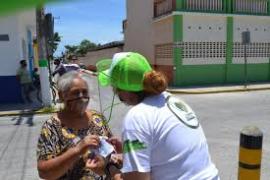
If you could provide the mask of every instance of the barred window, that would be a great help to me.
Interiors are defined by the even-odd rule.
[[[179,47],[183,49],[183,58],[224,58],[226,54],[226,43],[224,42],[183,42],[177,45],[179,46],[176,47]]]
[[[155,47],[155,55],[157,59],[169,58],[173,58],[173,44],[171,43],[167,44],[165,44],[157,45]]]
[[[247,45],[246,54],[247,57],[270,57],[270,43],[263,43],[256,42],[258,43],[251,43]],[[233,57],[237,57],[238,58],[244,57],[244,45],[241,43],[234,43],[233,48]]]
[[[0,34],[0,41],[9,41],[9,35],[7,34]]]

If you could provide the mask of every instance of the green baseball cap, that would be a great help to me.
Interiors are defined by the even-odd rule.
[[[138,53],[130,52],[120,52],[122,53],[117,53],[114,55],[112,60],[110,59],[101,60],[96,64],[98,75],[98,80],[100,85],[102,86],[106,86],[110,85],[116,88],[123,90],[135,92],[141,91],[144,89],[143,86],[143,82],[145,73],[146,73],[152,70],[152,69],[146,58]]]

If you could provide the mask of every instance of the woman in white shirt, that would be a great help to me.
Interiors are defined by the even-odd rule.
[[[167,82],[165,76],[161,73],[153,70],[144,56],[137,53],[127,52],[115,54],[108,70],[104,68],[106,63],[100,62],[102,68],[99,72],[98,78],[101,85],[105,86],[110,84],[114,89],[115,92],[124,103],[133,106],[126,115],[124,119],[122,131],[122,147],[117,150],[123,153],[123,167],[121,170],[123,179],[139,179],[146,180],[150,179],[159,180],[219,180],[218,171],[211,160],[205,136],[195,114],[189,106],[184,102],[173,97],[165,91],[167,87]],[[112,143],[119,146],[120,142],[113,139]]]

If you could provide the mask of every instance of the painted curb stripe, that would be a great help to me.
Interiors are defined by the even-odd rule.
[[[257,170],[261,168],[261,165],[260,164],[252,165],[239,162],[239,167],[246,169],[253,170]]]

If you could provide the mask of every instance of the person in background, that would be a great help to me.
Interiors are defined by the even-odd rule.
[[[24,104],[25,103],[32,103],[32,101],[30,97],[30,94],[33,88],[32,83],[31,77],[29,72],[27,68],[27,64],[26,60],[21,60],[20,62],[20,66],[18,70],[17,69],[16,77],[19,82],[21,86],[21,90]]]
[[[38,68],[34,68],[33,74],[32,76],[33,82],[34,88],[35,86],[37,99],[39,102],[42,102],[41,97],[41,88],[40,81],[40,77],[38,73]]]
[[[100,147],[100,136],[110,138],[112,134],[107,124],[104,116],[99,112],[87,108],[90,98],[88,86],[85,77],[81,73],[74,71],[66,73],[60,77],[57,83],[58,91],[60,100],[64,104],[64,108],[59,112],[53,115],[43,124],[38,141],[37,150],[37,167],[40,178],[47,179],[74,180],[84,179],[95,180],[99,180],[106,177],[104,170],[105,167],[111,160],[94,154],[96,148]],[[90,157],[94,162],[98,162],[96,167],[92,170],[86,167],[86,162]]]
[[[66,71],[63,65],[60,60],[61,59],[55,59],[54,61],[55,69],[52,74],[52,76],[56,76],[54,75],[59,74],[59,76],[62,76]]]
[[[101,85],[105,86],[110,84],[121,101],[132,107],[127,113],[124,118],[122,132],[122,141],[115,139],[111,139],[111,143],[115,145],[119,153],[123,152],[123,159],[122,178],[129,180],[212,180],[219,180],[218,171],[214,164],[211,160],[206,139],[201,125],[192,109],[183,101],[174,97],[166,91],[167,87],[167,81],[164,75],[160,72],[153,70],[145,57],[137,53],[129,52],[125,52],[115,54],[110,65],[109,69],[99,71],[98,78]],[[115,169],[108,167],[108,171],[112,174],[116,172]]]
[[[67,64],[61,63],[60,59],[56,59],[54,62],[54,63],[56,66],[56,67],[53,73],[52,72],[52,76],[56,76],[54,75],[59,74],[59,76],[61,76],[66,73],[70,71],[77,71],[81,68],[80,67],[78,64],[72,63]]]

